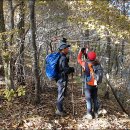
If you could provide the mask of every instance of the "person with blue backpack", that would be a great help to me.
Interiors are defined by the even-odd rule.
[[[60,43],[58,47],[58,52],[53,53],[48,55],[46,58],[46,73],[47,77],[51,80],[54,79],[56,81],[58,88],[58,95],[56,105],[57,109],[55,113],[56,115],[65,116],[66,114],[66,113],[63,108],[63,104],[64,98],[66,95],[67,86],[68,82],[68,76],[70,73],[74,73],[74,67],[70,67],[68,63],[69,63],[69,58],[68,60],[67,54],[69,53],[69,49],[70,45],[67,44],[67,40],[68,39],[64,38],[63,39]]]
[[[96,86],[102,82],[103,72],[103,70],[100,64],[96,59],[96,53],[92,51],[88,51],[86,54],[86,48],[82,48],[79,52],[77,59],[79,64],[81,65],[84,71],[85,76],[84,81],[85,79],[84,83],[85,82],[84,88],[86,100],[87,112],[87,114],[83,117],[89,119],[93,119],[93,117],[97,118],[98,116],[98,112],[99,106],[97,93],[98,91],[98,87]],[[82,59],[82,55],[85,55],[86,60],[84,62]]]

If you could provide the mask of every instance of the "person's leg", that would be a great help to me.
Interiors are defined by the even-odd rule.
[[[85,91],[86,103],[87,109],[87,113],[91,114],[92,112],[92,104],[91,93],[91,89],[87,87],[86,89],[85,87]]]
[[[93,88],[92,97],[94,105],[94,114],[97,115],[99,107],[98,99],[97,94],[98,88]]]
[[[91,86],[87,86],[86,88],[85,86],[85,92],[86,102],[87,110],[87,114],[83,117],[89,119],[90,119],[94,118],[92,116],[92,104],[91,91]]]
[[[58,93],[57,104],[57,108],[61,113],[63,110],[63,103],[65,90],[65,87],[62,81],[63,80],[59,80],[57,81],[58,89]]]

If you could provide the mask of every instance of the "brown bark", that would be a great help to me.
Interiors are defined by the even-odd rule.
[[[0,20],[0,33],[5,31],[4,17],[3,12],[3,0],[1,0],[0,3],[0,13],[1,11]],[[1,64],[0,71],[0,76],[2,76],[3,78],[4,74],[4,69],[1,55],[2,55],[0,50],[0,66]],[[3,36],[0,37],[2,40],[3,42]],[[1,44],[0,46],[2,46]]]
[[[29,0],[30,17],[30,26],[31,38],[31,42],[33,49],[33,69],[34,73],[35,87],[35,103],[39,103],[40,101],[40,81],[39,68],[39,64],[37,50],[36,39],[35,41],[36,35],[35,36],[36,29],[35,14],[35,0]]]
[[[19,17],[19,22],[17,26],[19,30],[19,36],[20,42],[19,40],[20,44],[19,57],[19,58],[17,70],[17,84],[20,85],[25,85],[25,81],[24,72],[23,73],[24,69],[23,66],[24,68],[24,43],[25,39],[24,32],[25,34],[24,23],[25,25],[24,18],[24,7],[25,5],[24,0],[22,0],[19,7],[19,15],[20,19]]]

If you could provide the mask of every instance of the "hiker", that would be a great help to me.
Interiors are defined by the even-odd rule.
[[[68,74],[73,73],[74,73],[74,67],[69,67],[69,63],[68,65],[69,59],[68,61],[67,54],[68,54],[70,45],[67,44],[67,39],[65,38],[64,37],[62,41],[61,41],[59,46],[58,49],[61,55],[61,56],[58,63],[59,63],[59,78],[56,80],[58,88],[58,96],[56,106],[57,106],[56,115],[58,115],[62,116],[66,115],[66,113],[63,109],[63,105],[64,97],[66,96],[66,92],[68,81]]]
[[[98,90],[97,83],[98,82],[94,81],[96,83],[92,83],[92,79],[89,77],[91,77],[90,70],[91,72],[89,65],[99,65],[99,63],[96,59],[96,53],[92,51],[91,51],[86,54],[86,48],[82,48],[79,53],[77,58],[78,62],[82,67],[84,71],[86,79],[85,77],[84,81],[85,79],[85,85],[84,87],[86,100],[87,112],[87,113],[84,117],[88,119],[92,119],[94,115],[96,119],[98,116],[98,111],[99,107],[97,95]],[[85,55],[85,58],[87,58],[86,61],[83,61],[82,59],[82,55]],[[95,108],[92,108],[93,107]]]

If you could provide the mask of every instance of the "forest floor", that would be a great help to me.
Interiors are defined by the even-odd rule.
[[[101,106],[100,110],[100,114],[98,118],[96,119],[88,120],[83,118],[86,112],[84,97],[81,96],[81,87],[78,83],[73,83],[74,91],[73,89],[74,95],[74,105],[75,115],[73,115],[73,110],[71,98],[72,94],[71,88],[72,83],[70,82],[68,86],[68,91],[67,96],[64,103],[65,105],[65,109],[67,112],[67,116],[63,117],[56,116],[55,113],[55,109],[57,94],[57,89],[54,83],[44,87],[43,93],[41,95],[41,102],[40,104],[35,106],[30,103],[29,104],[29,99],[31,98],[29,93],[25,96],[20,98],[16,98],[13,102],[8,102],[2,97],[0,97],[0,129],[35,129],[39,130],[42,129],[130,129],[130,118],[125,114],[122,111],[114,98],[114,97],[111,96],[109,100],[104,99],[103,94],[102,95],[99,87],[99,97]]]

